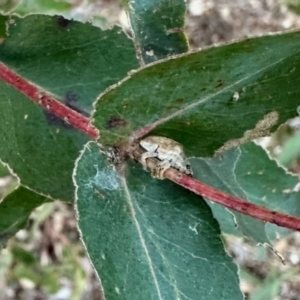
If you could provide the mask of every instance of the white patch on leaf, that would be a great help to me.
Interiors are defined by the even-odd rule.
[[[120,290],[116,285],[115,290],[118,295],[120,295]]]
[[[233,100],[235,101],[239,101],[238,100],[240,96],[238,92],[234,92],[233,96]]]
[[[96,170],[96,174],[94,178],[90,181],[93,183],[101,189],[110,190],[114,190],[118,189],[120,185],[118,176],[115,170],[112,166],[107,167],[100,171],[97,165],[95,165]]]
[[[239,145],[252,140],[256,139],[260,137],[266,136],[270,134],[270,129],[277,123],[279,116],[278,112],[276,111],[272,111],[264,116],[264,117],[257,122],[254,129],[252,129],[245,131],[243,137],[235,139],[228,140],[223,146],[215,152],[220,153],[239,146]]]
[[[198,235],[197,227],[198,223],[197,222],[194,226],[190,225],[189,224],[189,229],[194,232],[194,233]]]

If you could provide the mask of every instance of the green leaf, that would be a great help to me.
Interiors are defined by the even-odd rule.
[[[101,141],[105,144],[115,144],[125,140],[130,136],[141,136],[153,128],[152,134],[164,136],[174,139],[184,145],[188,155],[199,156],[207,156],[212,154],[223,146],[223,150],[233,147],[257,137],[266,135],[284,121],[296,115],[296,109],[300,102],[300,86],[298,80],[300,73],[300,33],[292,33],[283,35],[271,36],[247,40],[239,43],[208,49],[176,58],[144,68],[130,76],[119,85],[102,96],[97,102],[94,117],[96,126],[101,129]],[[116,118],[120,122],[111,122]]]
[[[6,23],[8,19],[8,16],[4,16],[0,15],[0,43],[2,42],[2,38],[5,38],[7,34],[6,29],[7,24]]]
[[[0,163],[0,177],[3,177],[9,175],[10,173],[8,169],[5,165],[1,163],[1,160]]]
[[[111,300],[116,299],[175,299],[193,299],[198,300],[219,299],[243,299],[239,286],[236,267],[225,252],[220,236],[219,227],[212,215],[210,210],[203,200],[186,190],[170,182],[151,179],[149,174],[143,171],[138,164],[131,163],[123,170],[125,177],[119,175],[113,166],[108,163],[96,144],[90,141],[86,146],[78,161],[74,177],[77,186],[76,195],[77,199],[76,204],[81,234],[90,258],[101,281],[106,298]]]
[[[280,270],[273,266],[269,271],[266,278],[261,282],[260,283],[250,296],[250,300],[257,300],[274,299],[278,298],[283,295],[281,295],[282,287],[282,283],[293,279],[297,273],[296,269],[291,268],[284,272]]]
[[[7,14],[12,12],[13,10],[22,0],[3,0],[2,2],[1,0],[0,13],[3,14]]]
[[[0,148],[0,157],[3,162],[8,163],[13,172],[20,178],[22,184],[29,187],[37,192],[48,196],[55,199],[60,199],[66,201],[73,201],[74,193],[74,188],[71,176],[74,167],[74,163],[79,153],[83,146],[88,140],[87,136],[71,127],[63,121],[45,111],[12,87],[0,81],[0,135],[1,139]]]
[[[52,93],[68,106],[84,114],[88,114],[91,110],[93,99],[108,86],[120,80],[127,72],[137,65],[134,49],[132,42],[117,28],[103,32],[98,28],[91,25],[66,20],[60,17],[55,17],[31,15],[23,19],[13,17],[10,21],[9,37],[0,46],[0,60],[27,79],[37,84]],[[0,81],[0,135],[1,139],[0,150],[0,159],[8,164],[20,178],[23,184],[38,192],[53,198],[69,201],[73,201],[74,189],[71,177],[75,161],[80,151],[88,138],[61,120],[46,112],[13,88]]]
[[[293,162],[300,157],[300,133],[298,132],[287,140],[282,147],[282,151],[281,152],[278,156],[278,160],[280,164],[286,167],[290,167]]]
[[[176,0],[172,1],[166,0],[157,1],[151,0],[138,0],[136,1],[130,1],[128,11],[132,28],[134,32],[134,38],[137,49],[146,64],[176,54],[180,54],[188,51],[188,46],[186,38],[183,32],[185,12],[186,12],[186,5],[184,0]]]
[[[34,209],[46,202],[52,201],[50,199],[43,196],[37,194],[23,187],[20,187],[17,189],[0,202],[0,249],[6,245],[7,240],[16,234],[20,229],[24,228],[31,213]]]
[[[299,15],[300,13],[300,1],[298,0],[285,0],[284,3],[287,7],[295,13]]]
[[[230,194],[267,208],[300,217],[300,194],[292,191],[298,182],[297,177],[286,173],[283,169],[279,167],[275,161],[270,159],[263,149],[253,143],[247,143],[235,149],[230,150],[215,157],[211,158],[191,158],[190,160],[194,173],[194,177],[205,183]],[[263,222],[233,211],[230,211],[217,204],[211,205],[214,215],[221,224],[222,231],[233,234],[240,233],[260,243],[269,243],[269,238],[272,239],[277,235],[284,234],[287,230],[282,230],[276,225],[267,225]],[[236,226],[234,226],[233,219],[233,214],[235,218]]]
[[[12,17],[10,21],[9,36],[0,47],[0,60],[17,73],[55,95],[68,106],[88,115],[92,109],[92,104],[96,97],[109,86],[118,82],[131,70],[138,67],[135,51],[132,41],[122,32],[121,28],[115,28],[105,31],[91,25],[65,19],[59,16],[54,17],[38,15],[31,15],[25,18]]]
[[[51,294],[55,292],[59,289],[60,285],[60,275],[57,271],[55,264],[51,264],[47,266],[41,265],[36,257],[29,251],[17,246],[13,245],[11,251],[13,254],[14,264],[12,269],[9,274],[10,281],[18,281],[25,278],[27,279],[46,292]]]
[[[73,5],[70,3],[66,1],[52,0],[27,0],[19,3],[17,7],[14,9],[14,13],[19,14],[17,15],[23,16],[34,13],[41,13],[49,15],[50,14],[56,14],[66,12],[66,13],[72,9]]]

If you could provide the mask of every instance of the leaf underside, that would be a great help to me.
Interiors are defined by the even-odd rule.
[[[224,250],[218,225],[213,217],[209,208],[202,199],[170,182],[154,180],[136,164],[132,163],[126,166],[125,177],[120,176],[101,154],[98,147],[95,143],[90,142],[86,147],[77,163],[74,179],[78,187],[76,193],[77,200],[76,204],[80,231],[91,260],[100,278],[107,299],[198,299],[244,299],[240,293],[236,266],[231,261]]]

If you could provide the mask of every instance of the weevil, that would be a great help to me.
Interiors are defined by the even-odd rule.
[[[164,177],[164,172],[171,167],[172,167],[188,175],[192,175],[193,174],[189,163],[185,155],[183,150],[183,146],[179,143],[171,139],[165,137],[157,136],[149,136],[144,139],[140,140],[139,144],[146,152],[143,153],[141,157],[141,162],[145,171],[147,168],[146,158],[156,158],[160,161],[155,169],[151,170],[151,175],[156,178],[163,179]]]

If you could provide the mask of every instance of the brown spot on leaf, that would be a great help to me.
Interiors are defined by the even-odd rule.
[[[68,26],[74,21],[70,20],[63,18],[65,17],[59,16],[57,18],[57,23],[60,28],[64,29],[68,27]]]
[[[118,116],[111,116],[109,120],[106,123],[106,128],[111,129],[119,127],[123,127],[126,126],[127,123],[126,120],[123,119]]]
[[[184,99],[183,98],[180,98],[173,100],[171,105],[166,106],[167,111],[168,110],[172,110],[180,108],[182,104],[184,101]]]
[[[170,106],[166,106],[166,109],[169,111],[174,109],[177,107],[174,105],[168,105]]]
[[[180,99],[176,99],[175,102],[175,103],[180,104],[182,104],[184,100],[183,98],[178,98]]]
[[[218,88],[224,85],[224,80],[220,79],[219,81],[218,79],[216,86],[214,87]]]

